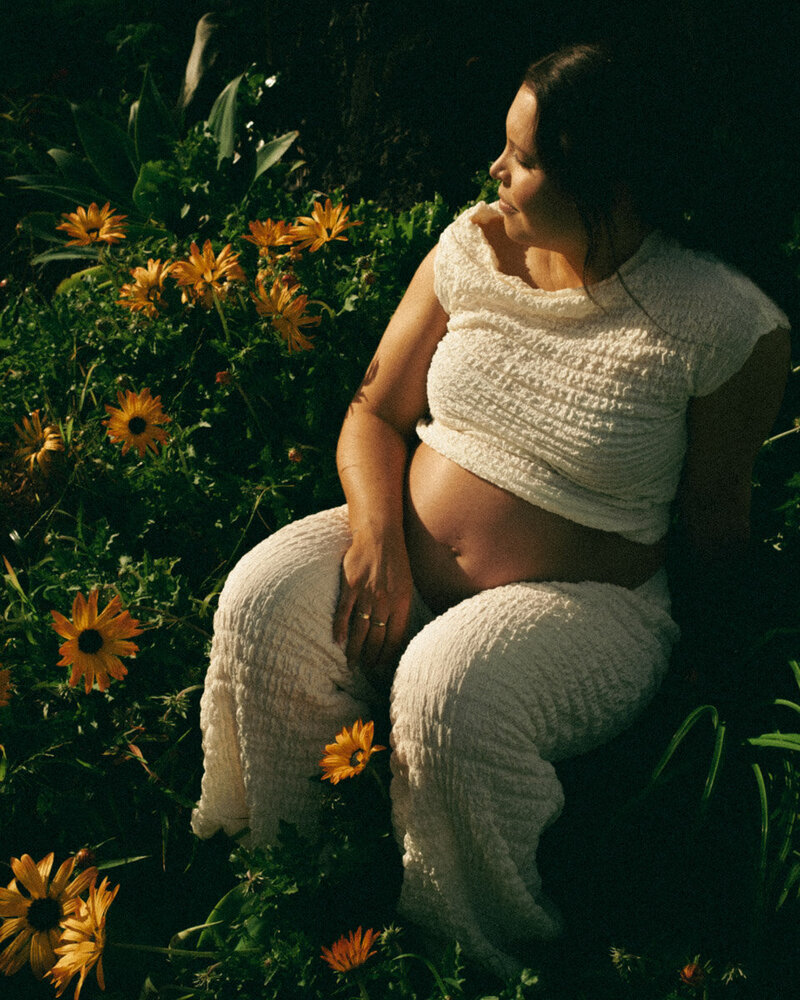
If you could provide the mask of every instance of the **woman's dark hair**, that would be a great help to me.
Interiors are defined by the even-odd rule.
[[[612,209],[622,193],[630,197],[635,210],[647,224],[669,227],[669,216],[676,211],[678,191],[672,171],[674,134],[666,120],[674,115],[676,93],[665,90],[665,81],[630,53],[622,57],[600,44],[581,44],[564,47],[530,65],[522,81],[536,95],[538,116],[535,138],[536,159],[550,179],[575,202],[589,235],[588,265],[601,233],[609,235]]]

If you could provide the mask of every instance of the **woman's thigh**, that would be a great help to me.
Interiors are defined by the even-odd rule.
[[[402,739],[404,730],[418,738],[446,738],[457,743],[457,752],[486,752],[487,740],[496,742],[496,761],[526,744],[534,744],[541,755],[551,761],[582,753],[608,740],[630,724],[654,694],[666,670],[677,629],[664,602],[624,588],[602,583],[552,584],[526,582],[490,589],[457,605],[426,626],[410,643],[398,668],[392,695],[395,738]]]

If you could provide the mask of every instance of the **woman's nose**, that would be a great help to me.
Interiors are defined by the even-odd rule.
[[[494,179],[499,179],[502,171],[502,153],[491,165],[489,169],[490,176]]]

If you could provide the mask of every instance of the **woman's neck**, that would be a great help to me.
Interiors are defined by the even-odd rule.
[[[542,288],[549,290],[590,286],[611,277],[628,260],[635,254],[652,228],[631,213],[619,212],[614,215],[608,224],[595,233],[595,240],[590,253],[588,238],[562,252],[530,246],[526,252],[526,262],[533,280]]]

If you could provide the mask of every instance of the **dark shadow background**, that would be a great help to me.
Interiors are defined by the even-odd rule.
[[[61,100],[68,119],[68,101],[102,101],[121,105],[138,91],[143,65],[149,64],[165,94],[176,103],[198,18],[211,12],[216,25],[209,51],[214,57],[186,114],[204,118],[221,86],[252,63],[279,77],[260,110],[264,126],[276,131],[298,127],[308,186],[325,190],[342,185],[351,199],[363,196],[402,208],[439,191],[454,208],[475,197],[474,173],[486,167],[502,142],[504,113],[527,63],[566,41],[611,39],[663,80],[665,131],[677,149],[673,190],[691,218],[683,237],[740,265],[793,313],[797,305],[793,268],[782,248],[798,225],[800,160],[800,74],[796,73],[800,40],[800,5],[794,0],[639,0],[494,0],[490,3],[421,0],[209,0],[206,4],[166,0],[52,0],[26,5],[1,2],[0,91],[17,103],[38,94],[52,119],[52,101]],[[26,122],[31,143],[46,141],[39,127],[47,117],[34,101]],[[21,197],[3,183],[2,217],[13,215],[7,200]]]

